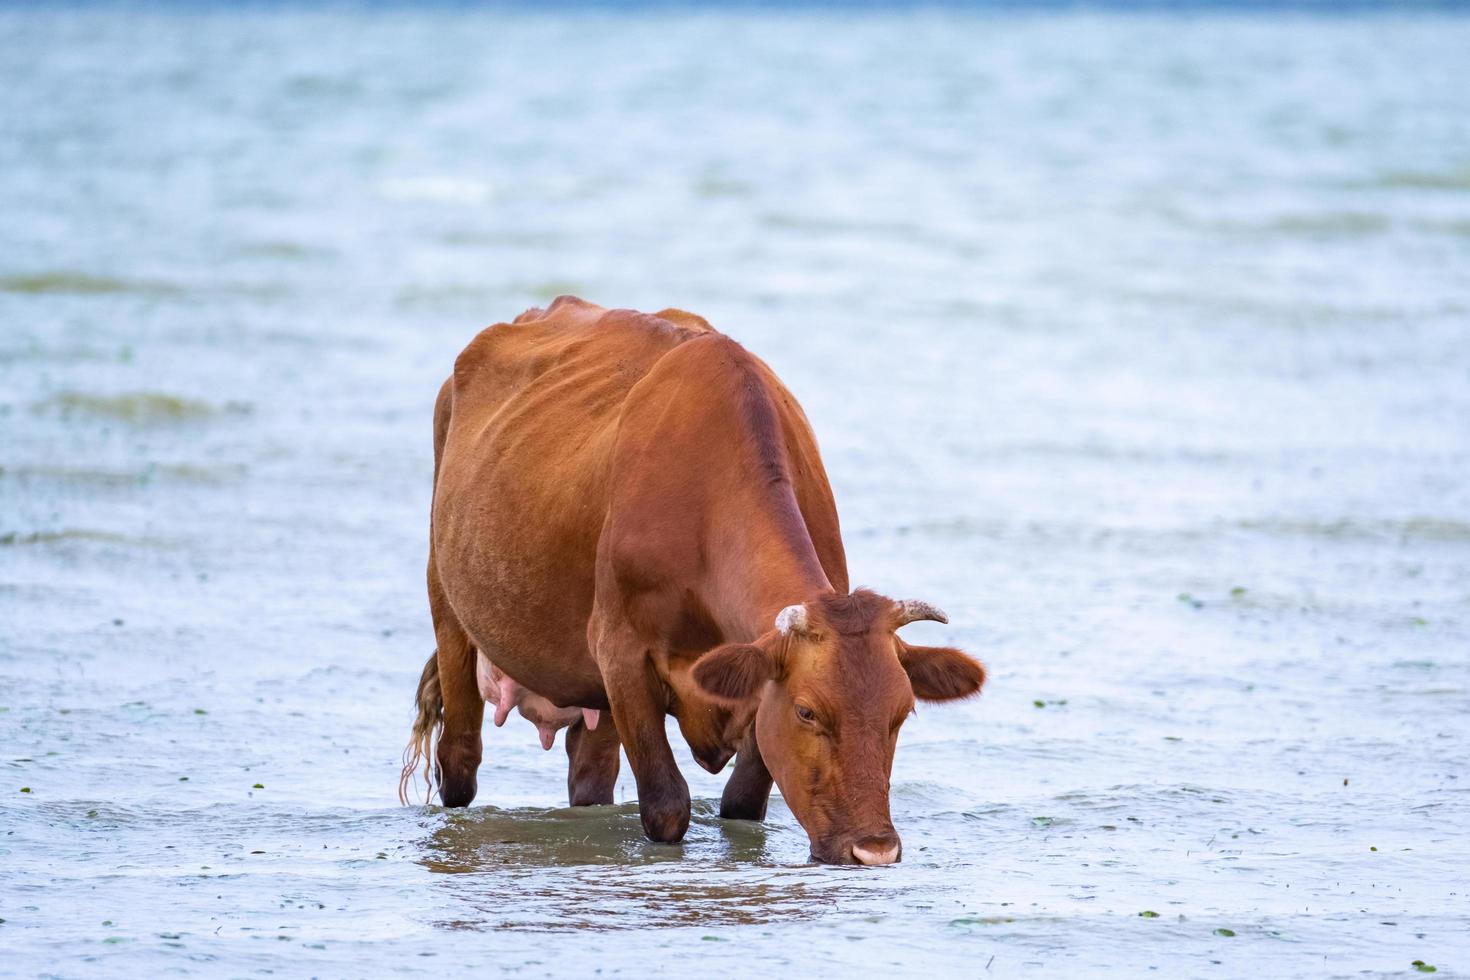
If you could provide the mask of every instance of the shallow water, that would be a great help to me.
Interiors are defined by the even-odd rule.
[[[1326,976],[1470,970],[1470,168],[1470,19],[1441,15],[1328,17],[1196,14],[730,13],[210,12],[0,8],[0,803],[0,972],[18,975],[371,974],[492,965],[523,973],[644,973],[654,961],[739,973],[755,964],[1013,973]],[[682,848],[644,842],[625,766],[616,807],[566,811],[563,752],[542,753],[528,724],[490,730],[476,809],[398,808],[393,795],[417,672],[432,645],[423,590],[432,400],[454,356],[476,329],[567,291],[610,305],[694,309],[768,359],[803,402],[824,445],[856,582],[943,605],[954,625],[912,627],[918,638],[959,643],[988,661],[993,680],[977,703],[921,710],[900,739],[892,801],[906,860],[886,871],[808,866],[805,836],[777,798],[763,827],[714,817],[721,782],[681,756],[697,810]]]

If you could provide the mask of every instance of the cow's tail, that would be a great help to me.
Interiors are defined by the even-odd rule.
[[[409,742],[404,752],[399,788],[399,800],[405,805],[409,802],[408,790],[421,766],[426,787],[425,802],[431,800],[435,791],[434,752],[443,724],[443,702],[439,679],[437,649],[428,659],[423,669],[416,693],[416,713]]]

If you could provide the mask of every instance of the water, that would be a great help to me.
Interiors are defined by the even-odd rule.
[[[521,973],[644,974],[651,962],[694,963],[718,973],[817,966],[997,974],[1340,975],[1470,968],[1470,661],[1470,19],[1439,14],[1345,16],[986,12],[518,12],[10,8],[0,11],[0,923],[3,974],[371,974],[492,965]],[[416,675],[432,644],[423,586],[433,397],[455,354],[478,328],[564,291],[610,305],[695,310],[769,360],[805,405],[825,450],[856,582],[944,606],[954,625],[910,627],[918,642],[956,642],[988,661],[993,681],[977,703],[923,709],[900,738],[892,797],[905,863],[872,871],[806,865],[806,837],[777,799],[767,825],[724,825],[713,814],[721,783],[681,756],[697,812],[682,849],[643,841],[625,766],[616,808],[565,811],[563,751],[542,754],[529,724],[489,730],[478,807],[459,814],[394,802]]]

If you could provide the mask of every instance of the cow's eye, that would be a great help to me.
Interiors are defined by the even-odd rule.
[[[798,703],[795,708],[798,719],[805,724],[815,724],[816,720],[815,714],[811,708],[803,704]]]

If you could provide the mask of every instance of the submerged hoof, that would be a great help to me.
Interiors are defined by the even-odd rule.
[[[678,843],[685,837],[690,820],[690,803],[686,792],[682,800],[640,802],[640,816],[647,838],[658,843]]]

